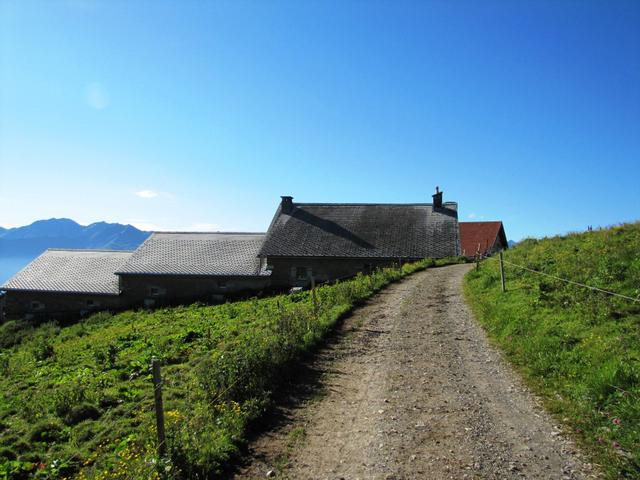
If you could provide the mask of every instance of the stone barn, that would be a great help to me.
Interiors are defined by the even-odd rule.
[[[488,221],[484,222],[460,222],[460,234],[462,253],[465,257],[474,258],[477,252],[484,256],[493,254],[497,252],[508,248],[508,243],[503,225],[501,221]]]
[[[133,253],[128,251],[102,250],[83,250],[49,249],[1,286],[0,290],[6,291],[5,300],[5,311],[7,318],[18,317],[41,319],[64,319],[83,315],[100,310],[116,310],[122,306],[119,279],[115,273]]]
[[[269,285],[270,273],[266,268],[266,262],[257,256],[264,237],[264,233],[200,233],[158,232],[151,235],[118,270],[124,300],[129,306],[143,305],[147,307],[186,303],[199,300],[209,302],[223,301],[227,298],[242,296],[261,291]]]
[[[457,203],[442,201],[442,192],[436,190],[432,203],[400,204],[316,203],[294,203],[292,197],[284,195],[274,216],[259,254],[272,272],[271,282],[274,287],[295,286],[307,286],[312,276],[318,283],[348,277],[377,268],[400,262],[409,262],[429,257],[438,258],[460,255]]]

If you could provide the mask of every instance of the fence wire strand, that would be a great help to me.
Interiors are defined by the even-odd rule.
[[[635,302],[640,304],[640,299],[621,294],[607,290],[597,287],[592,286],[543,272],[520,265],[503,259],[503,263],[531,272],[571,284],[589,289],[610,295],[615,296]],[[499,261],[496,257],[485,256],[484,258],[490,258],[495,259]]]

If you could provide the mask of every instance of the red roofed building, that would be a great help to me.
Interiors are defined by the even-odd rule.
[[[489,255],[508,248],[508,244],[505,232],[501,221],[490,221],[486,222],[459,222],[460,234],[461,252],[463,256],[474,257],[478,251],[481,255]]]

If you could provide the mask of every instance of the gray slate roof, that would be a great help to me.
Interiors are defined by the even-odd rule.
[[[133,254],[129,260],[117,271],[122,274],[192,275],[219,276],[257,276],[271,274],[263,268],[261,260],[256,256],[264,238],[264,233],[182,233],[172,232],[162,233],[158,232],[152,234]]]
[[[447,202],[435,210],[431,204],[336,204],[294,203],[290,214],[282,213],[282,207],[278,208],[260,252],[260,256],[370,258],[438,258],[459,255],[459,234],[456,203]]]
[[[133,253],[129,251],[103,250],[82,250],[48,249],[0,287],[0,290],[14,290],[71,293],[80,293],[106,295],[116,295],[120,294],[118,278],[114,273]]]

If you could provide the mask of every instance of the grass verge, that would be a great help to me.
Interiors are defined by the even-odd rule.
[[[465,292],[478,319],[494,342],[502,348],[508,359],[515,364],[534,391],[543,398],[547,408],[563,423],[608,478],[640,478],[640,304],[572,285],[506,265],[507,293],[501,293],[497,258],[482,261],[480,269],[470,271],[465,278]],[[529,268],[640,299],[640,222],[587,233],[524,241],[504,254],[506,260]]]
[[[309,291],[213,306],[195,305],[151,311],[128,311],[113,316],[102,312],[72,326],[60,327],[54,322],[35,327],[9,321],[0,328],[0,478],[48,478],[109,479],[176,478],[213,478],[238,451],[252,422],[268,408],[273,392],[282,385],[293,365],[305,354],[314,350],[341,316],[390,283],[421,269],[449,262],[427,260],[316,288],[317,301],[315,308]],[[168,437],[168,457],[158,459],[155,453],[155,427],[153,413],[153,394],[149,367],[152,356],[160,358],[163,365],[165,413]]]

